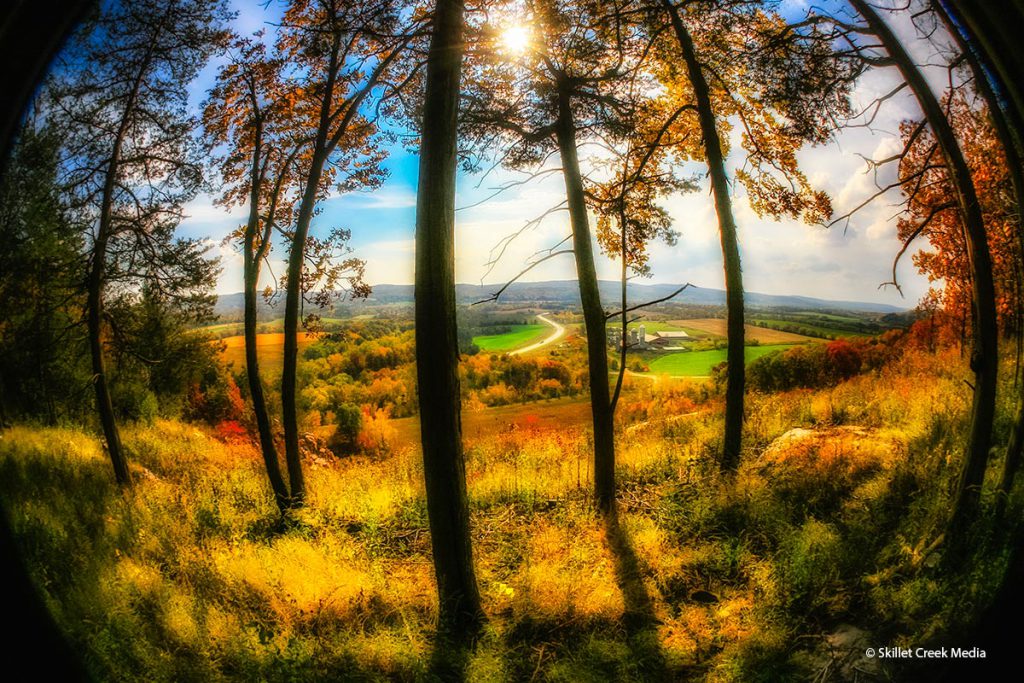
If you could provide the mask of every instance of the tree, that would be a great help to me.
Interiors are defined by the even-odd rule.
[[[458,338],[456,317],[454,239],[456,156],[463,41],[463,0],[437,0],[428,60],[422,127],[416,219],[415,317],[417,383],[429,522],[442,623],[457,633],[470,631],[483,619],[473,562],[461,434],[461,406],[458,367]]]
[[[969,68],[975,89],[984,100],[994,133],[1007,163],[1002,168],[1006,169],[1016,215],[1016,269],[1014,275],[1015,292],[1017,300],[1015,327],[1017,342],[1017,362],[1019,366],[1024,355],[1024,322],[1019,319],[1022,304],[1021,281],[1024,277],[1024,186],[1024,140],[1020,115],[1012,106],[1003,105],[995,90],[1005,92],[1008,88],[991,69],[986,70],[981,63],[980,48],[971,46],[967,31],[957,19],[950,3],[932,0],[931,7],[941,19],[954,40]],[[997,489],[996,516],[1002,518],[1017,470],[1024,455],[1024,383],[1020,383],[1016,413],[1004,460],[1003,470]]]
[[[378,186],[383,178],[375,118],[382,104],[364,116],[363,106],[374,91],[383,88],[392,93],[401,92],[403,86],[387,83],[386,78],[416,32],[402,30],[400,8],[390,0],[364,0],[356,3],[339,0],[295,0],[285,12],[278,48],[284,58],[299,69],[299,101],[295,104],[301,134],[311,141],[301,157],[299,169],[301,184],[295,218],[286,235],[289,243],[288,267],[285,275],[284,354],[281,387],[286,462],[291,490],[291,505],[303,505],[305,486],[300,457],[296,398],[298,334],[303,287],[324,276],[322,271],[311,276],[306,270],[308,236],[316,206],[333,183],[341,191]],[[353,284],[355,294],[368,294],[367,288]]]
[[[37,130],[31,119],[24,127],[5,170],[0,191],[0,242],[5,246],[0,253],[0,425],[17,416],[39,417],[53,424],[62,414],[77,413],[84,405],[77,387],[87,385],[89,374],[82,352],[83,337],[79,321],[83,298],[80,291],[82,232],[62,207],[56,178],[60,140],[55,130]]]
[[[174,239],[174,229],[181,216],[181,206],[197,192],[202,179],[200,162],[192,147],[193,123],[186,114],[187,94],[180,84],[190,81],[223,37],[221,26],[228,16],[221,0],[142,0],[106,3],[98,15],[77,33],[66,58],[51,85],[52,104],[45,112],[47,122],[61,127],[65,141],[61,178],[84,222],[94,225],[88,246],[87,309],[88,337],[98,412],[117,481],[125,487],[131,480],[120,439],[104,359],[104,299],[110,287],[132,287],[144,281],[170,297],[189,303],[209,283],[214,265],[205,259],[199,242]]]
[[[513,168],[538,168],[557,154],[562,166],[537,173],[560,171],[566,187],[566,201],[543,215],[566,208],[572,233],[561,242],[571,241],[573,249],[559,250],[555,246],[516,277],[549,258],[568,253],[574,254],[586,331],[594,446],[594,488],[597,507],[609,512],[615,504],[615,448],[606,341],[606,315],[599,293],[588,213],[587,180],[580,167],[578,148],[582,142],[621,140],[636,123],[634,104],[626,96],[643,92],[635,82],[648,76],[643,69],[646,41],[636,27],[616,21],[616,16],[595,5],[580,7],[561,0],[540,0],[524,4],[533,36],[523,54],[503,54],[497,27],[483,26],[483,59],[475,64],[467,91],[467,135],[477,150],[492,146],[496,139],[507,143],[498,160]]]
[[[744,301],[739,248],[724,158],[708,84],[697,56],[694,44],[676,6],[669,0],[662,0],[679,44],[693,92],[718,218],[725,274],[727,318],[727,363],[729,369],[726,386],[725,423],[721,464],[723,469],[735,470],[739,461],[743,419],[743,399],[745,382],[744,335]]]
[[[864,0],[850,0],[851,5],[867,23],[867,29],[857,29],[875,39],[888,57],[874,59],[875,64],[896,66],[920,105],[954,192],[955,205],[964,229],[972,286],[973,325],[971,365],[975,378],[971,414],[971,426],[949,524],[949,537],[954,551],[962,549],[969,523],[976,516],[988,454],[995,409],[998,351],[998,335],[995,288],[983,214],[971,173],[952,126],[941,104],[930,88],[924,76],[895,35],[873,7]]]
[[[261,269],[271,250],[275,224],[289,224],[291,207],[286,195],[295,181],[295,162],[302,145],[288,125],[295,97],[284,80],[284,60],[278,56],[268,57],[265,46],[257,40],[236,39],[231,49],[231,60],[222,67],[204,108],[203,123],[210,146],[224,145],[228,149],[218,160],[226,190],[219,200],[226,206],[248,202],[248,216],[241,235],[243,263],[244,327],[247,379],[264,463],[276,502],[282,513],[287,509],[291,496],[282,474],[262,381],[257,345],[257,310]]]
[[[732,0],[705,3],[683,2],[681,7],[672,0],[660,0],[661,17],[666,17],[685,66],[684,73],[675,74],[676,51],[664,46],[662,58],[675,81],[669,88],[683,89],[684,96],[693,103],[702,142],[699,156],[707,164],[719,227],[725,276],[728,342],[724,430],[721,469],[734,472],[739,462],[742,435],[745,382],[744,297],[739,245],[725,160],[727,152],[719,127],[727,128],[726,118],[735,116],[744,129],[747,167],[737,171],[737,176],[747,187],[751,205],[758,214],[802,216],[809,222],[819,222],[831,214],[830,203],[826,194],[812,189],[796,164],[795,152],[802,144],[826,141],[834,116],[848,112],[848,81],[842,77],[843,65],[829,58],[819,41],[804,42],[795,34],[784,30],[780,19],[768,13],[767,3]],[[654,31],[664,26],[666,21],[654,19]]]

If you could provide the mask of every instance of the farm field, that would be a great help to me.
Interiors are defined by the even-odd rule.
[[[859,323],[864,321],[856,316],[834,314],[816,311],[800,311],[790,314],[795,316],[821,319],[843,323]]]
[[[754,326],[771,325],[777,325],[781,326],[790,325],[795,325],[818,334],[831,336],[837,338],[864,338],[874,336],[868,333],[853,331],[844,329],[788,320],[759,318],[751,321]]]
[[[661,356],[649,363],[650,372],[654,374],[666,374],[672,376],[691,376],[696,377],[709,376],[714,366],[726,360],[727,349],[713,349],[715,350],[675,353]],[[745,358],[748,363],[772,352],[791,348],[794,344],[777,344],[761,346],[749,346],[745,348]]]
[[[512,331],[506,333],[494,335],[483,335],[473,337],[473,341],[483,352],[501,352],[510,351],[522,346],[538,341],[552,331],[549,326],[542,324],[530,324],[526,325],[511,325]]]
[[[226,339],[230,337],[244,335],[244,323],[239,321],[201,327],[197,329],[216,338]],[[260,334],[278,333],[283,332],[283,318],[270,321],[261,321],[257,328]],[[335,326],[357,320],[373,318],[372,314],[366,317],[362,315],[351,318],[336,318],[324,317],[320,319],[320,323],[328,330]]]
[[[822,341],[817,338],[789,332],[779,331],[748,324],[745,327],[745,336],[748,341],[755,341],[762,344],[783,344]],[[703,318],[674,321],[670,324],[676,325],[680,328],[688,327],[706,335],[722,337],[726,337],[727,332],[725,319],[719,318]]]
[[[280,373],[283,366],[283,333],[265,333],[257,335],[257,346],[260,363],[260,368],[263,373],[272,374]],[[244,335],[225,337],[221,341],[226,345],[221,356],[228,364],[233,364],[236,371],[245,368],[245,354]],[[309,333],[299,332],[298,337],[298,345],[300,357],[304,348],[315,341],[315,336]]]

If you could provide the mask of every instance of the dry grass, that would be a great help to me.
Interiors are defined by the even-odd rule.
[[[822,340],[798,334],[749,325],[745,325],[745,338],[749,341],[755,341],[762,344],[784,344],[814,342],[818,342]],[[716,336],[725,337],[727,333],[727,320],[718,318],[705,318],[670,321],[670,324],[697,329]]]
[[[732,484],[720,480],[712,458],[721,428],[720,404],[696,386],[645,386],[624,404],[618,449],[619,516],[608,520],[591,511],[591,448],[582,403],[555,403],[558,420],[531,419],[521,409],[474,427],[467,413],[467,467],[476,568],[489,623],[475,649],[457,663],[469,681],[785,680],[812,674],[797,661],[828,623],[899,624],[905,637],[951,624],[948,581],[923,582],[882,568],[903,566],[910,544],[943,508],[952,445],[963,428],[964,405],[956,355],[908,359],[874,377],[860,377],[830,390],[751,397],[745,463]],[[255,447],[186,424],[162,421],[125,430],[124,438],[139,479],[134,492],[118,495],[97,438],[78,430],[19,427],[5,431],[0,446],[1,492],[23,551],[60,622],[103,680],[436,680],[435,591],[419,454],[414,447],[399,447],[388,457],[308,461],[309,506],[288,525],[279,524]]]

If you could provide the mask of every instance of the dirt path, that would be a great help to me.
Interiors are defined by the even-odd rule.
[[[566,329],[565,327],[547,318],[543,315],[537,315],[537,318],[543,322],[553,327],[555,331],[549,336],[540,341],[519,349],[509,352],[509,355],[519,355],[533,351],[548,345],[558,340],[565,335]]]

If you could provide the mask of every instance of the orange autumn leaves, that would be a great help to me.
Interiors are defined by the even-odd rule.
[[[904,194],[909,198],[907,215],[901,218],[898,225],[898,237],[905,242],[919,231],[930,247],[914,254],[913,263],[933,284],[924,303],[943,309],[955,321],[969,320],[971,312],[970,266],[959,213],[950,205],[954,190],[930,132],[923,131],[913,139],[899,169]],[[958,135],[981,203],[993,264],[999,322],[1005,333],[1019,329],[1022,300],[1018,282],[1021,266],[1018,208],[1015,204],[1005,156],[985,110],[973,105],[960,93],[949,102],[949,116]],[[917,123],[908,121],[902,125],[901,132],[905,144],[913,138]]]

